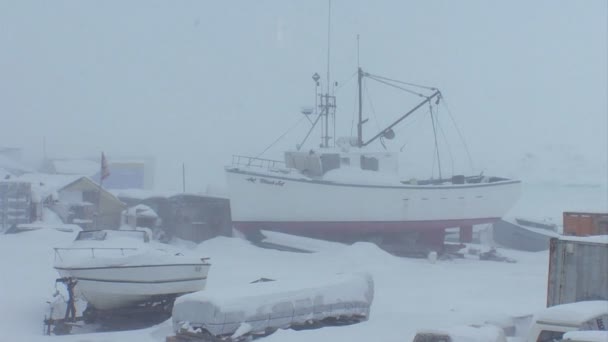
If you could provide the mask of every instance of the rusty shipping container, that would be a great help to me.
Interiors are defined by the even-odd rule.
[[[569,212],[563,212],[563,221],[564,235],[582,236],[597,235],[604,235],[608,234],[608,214],[604,213]]]
[[[563,304],[589,300],[608,300],[608,236],[596,236],[594,237],[570,237],[552,238],[550,242],[550,252],[547,297],[547,307]]]

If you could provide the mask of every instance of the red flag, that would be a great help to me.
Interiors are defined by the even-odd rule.
[[[102,151],[101,160],[101,173],[100,178],[102,181],[108,177],[109,175],[110,177],[110,171],[108,165],[107,160],[104,153]]]

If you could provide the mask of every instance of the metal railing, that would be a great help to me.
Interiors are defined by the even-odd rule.
[[[232,155],[232,166],[239,166],[256,167],[268,169],[275,168],[285,168],[286,166],[285,162],[283,161],[268,159],[253,157],[238,155]]]
[[[58,252],[61,250],[90,250],[91,252],[91,257],[95,259],[95,250],[120,250],[122,256],[125,256],[124,251],[127,250],[136,250],[139,248],[117,247],[81,247],[73,248],[67,247],[65,248],[54,248],[55,254],[55,260],[56,260],[58,256],[60,260],[63,261],[63,258],[61,257],[61,253]]]

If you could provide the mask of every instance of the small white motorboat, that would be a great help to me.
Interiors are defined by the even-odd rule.
[[[98,230],[94,231],[81,231],[70,246],[63,248],[55,248],[55,268],[62,277],[76,279],[76,293],[80,295],[94,308],[100,310],[119,309],[142,303],[173,299],[179,295],[204,290],[210,265],[205,258],[186,256],[168,246],[150,242],[147,232],[138,230]]]

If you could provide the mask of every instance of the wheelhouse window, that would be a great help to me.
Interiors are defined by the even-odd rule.
[[[361,169],[365,170],[378,171],[379,167],[379,163],[377,158],[373,157],[371,157],[361,156]]]

